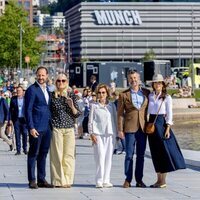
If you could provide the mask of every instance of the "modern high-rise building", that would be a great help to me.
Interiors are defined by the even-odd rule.
[[[39,0],[39,6],[46,6],[54,2],[58,2],[58,0]]]
[[[60,28],[64,29],[65,25],[65,17],[62,12],[58,12],[56,13],[52,16],[45,16],[43,19],[43,28],[47,30],[53,30],[55,28]]]
[[[99,62],[110,61],[141,61],[145,54],[150,50],[154,51],[157,59],[167,60],[171,61],[172,66],[187,66],[193,60],[200,59],[200,50],[199,46],[200,42],[200,22],[200,2],[196,3],[186,2],[188,3],[178,2],[157,2],[159,3],[151,2],[98,2],[82,2],[65,12],[66,24],[65,26],[66,52],[71,52],[72,58],[73,61],[80,60],[101,61]]]
[[[28,13],[28,20],[31,26],[33,23],[33,7],[32,0],[18,0],[18,4],[22,6]]]
[[[32,0],[18,0],[18,4],[22,6],[22,8],[24,8],[28,13],[28,20],[31,26],[33,23],[33,9]],[[0,0],[0,15],[2,15],[5,9],[6,2],[9,3],[9,0],[5,1],[7,0]]]

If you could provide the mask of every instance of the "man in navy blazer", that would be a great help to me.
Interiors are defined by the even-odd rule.
[[[36,73],[37,79],[35,83],[30,86],[27,90],[25,94],[25,115],[28,128],[29,132],[29,141],[30,145],[28,155],[28,174],[29,188],[34,189],[41,187],[52,188],[53,186],[47,182],[45,178],[46,174],[45,170],[46,166],[46,159],[48,152],[50,144],[51,134],[51,120],[49,104],[50,104],[50,96],[47,90],[46,82],[48,77],[48,69],[42,66],[37,69]],[[37,162],[37,183],[36,185],[35,168]]]
[[[17,92],[17,96],[13,96],[11,99],[10,108],[10,113],[11,119],[13,123],[15,132],[15,136],[16,146],[17,151],[15,155],[20,155],[21,153],[21,136],[22,134],[22,138],[23,150],[24,154],[27,154],[27,136],[28,130],[27,132],[27,127],[25,119],[25,112],[24,93],[23,88],[22,86],[18,86],[16,90]]]
[[[91,88],[92,92],[95,92],[95,90],[98,84],[96,78],[96,76],[95,75],[91,75],[90,80],[90,90]]]
[[[2,97],[3,91],[0,91],[0,138],[1,138],[9,145],[11,152],[13,149],[13,145],[11,140],[9,140],[5,133],[5,131],[9,118],[9,108],[7,103],[5,99]]]

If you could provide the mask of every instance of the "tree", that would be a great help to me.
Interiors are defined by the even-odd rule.
[[[64,28],[60,26],[61,27],[58,27],[54,28],[53,33],[54,31],[55,35],[61,38],[64,38]]]
[[[82,2],[80,1],[82,0],[57,0],[59,1],[55,4],[51,4],[49,5],[50,9],[50,13],[52,14],[56,12],[64,12],[76,5]]]
[[[50,14],[50,6],[43,6],[39,8],[42,14]]]
[[[145,52],[144,56],[142,60],[144,61],[142,62],[152,60],[156,59],[156,57],[155,53],[153,49],[148,50],[150,51]]]
[[[43,50],[43,42],[37,41],[35,40],[39,33],[39,29],[35,27],[30,26],[27,20],[27,12],[23,8],[19,6],[13,1],[9,1],[9,5],[6,5],[5,12],[0,18],[0,67],[9,67],[14,68],[19,67],[20,63],[20,23],[22,26],[23,31],[22,42],[22,67],[25,68],[26,66],[25,59],[24,61],[25,56],[30,56],[30,61],[29,66],[32,68],[36,67],[39,64],[40,56]]]

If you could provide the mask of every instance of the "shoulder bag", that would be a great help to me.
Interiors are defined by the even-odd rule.
[[[157,119],[159,111],[160,111],[163,101],[163,99],[161,103],[161,104],[158,110],[155,118],[153,122],[147,122],[145,128],[145,132],[149,135],[153,134],[155,131],[155,123]]]

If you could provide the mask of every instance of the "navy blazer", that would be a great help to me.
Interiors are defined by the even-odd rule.
[[[19,113],[18,104],[18,99],[17,101],[18,97],[17,96],[13,96],[11,99],[10,106],[10,113],[11,119],[13,122],[14,123],[17,121]],[[25,100],[23,103],[22,112],[22,113],[25,118]]]
[[[93,93],[94,91],[95,93],[96,86],[97,88],[98,84],[96,81],[93,83],[91,83],[90,87]]]
[[[4,123],[4,122],[9,120],[9,109],[8,105],[6,101],[2,96],[0,99],[0,123]]]
[[[51,122],[50,105],[50,93],[49,96],[49,101],[47,105],[44,94],[42,90],[37,82],[36,82],[30,86],[26,91],[25,96],[25,116],[28,128],[28,130],[29,130],[34,128],[35,129],[39,132],[47,131]]]

